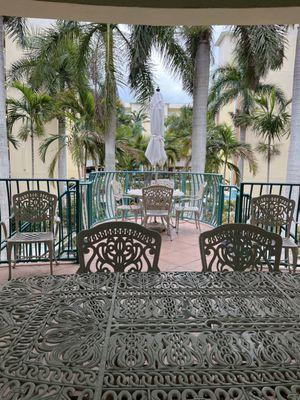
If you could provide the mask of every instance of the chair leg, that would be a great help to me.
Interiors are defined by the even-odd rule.
[[[197,222],[196,226],[199,231],[201,232],[200,216],[200,213],[199,212],[195,212],[195,219]]]
[[[167,231],[167,232],[169,236],[171,241],[172,241],[171,228],[170,219],[169,215],[167,218],[166,216]]]
[[[285,266],[289,268],[290,271],[289,253],[289,248],[285,248],[284,251],[284,256]]]
[[[135,223],[139,222],[138,221],[138,213],[139,212],[135,211],[134,212]]]
[[[148,218],[149,217],[145,215],[143,220],[143,224],[147,229]]]
[[[12,262],[11,258],[12,250],[13,245],[9,243],[7,243],[7,254],[9,270],[9,278],[7,279],[11,280],[12,276],[12,267],[11,262]]]
[[[49,252],[50,268],[50,272],[52,276],[53,274],[53,243],[51,242],[49,242],[47,243]]]
[[[175,222],[176,230],[177,235],[179,231],[179,224],[180,216],[180,212],[178,211],[176,211],[176,214],[175,218],[176,220]]]
[[[298,247],[294,247],[290,250],[292,250],[292,254],[293,260],[292,258],[293,266],[293,272],[296,272],[297,265],[298,253]]]
[[[198,225],[197,214],[198,213],[194,212],[194,219],[196,228],[198,231]]]
[[[122,210],[122,222],[124,222],[126,218],[125,217],[125,210]]]
[[[13,249],[14,259],[12,266],[13,269],[16,268],[16,264],[17,262],[18,256],[20,253],[20,245],[15,244],[17,245],[13,245]]]

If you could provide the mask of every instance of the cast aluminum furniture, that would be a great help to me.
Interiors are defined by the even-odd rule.
[[[293,400],[299,398],[300,382],[299,336],[300,332],[300,274],[246,273],[151,273],[111,274],[107,273],[23,278],[10,281],[0,292],[0,329],[1,357],[0,400],[40,400],[45,399],[68,400],[152,399],[269,400]]]
[[[205,190],[207,183],[205,182],[200,185],[199,190],[195,196],[190,196],[181,198],[178,204],[175,204],[176,233],[178,233],[179,229],[180,218],[183,218],[186,213],[194,215],[194,219],[195,223],[197,229],[201,230],[200,219],[202,211],[203,206],[203,202]]]
[[[251,206],[251,212],[250,223],[254,225],[260,226],[267,230],[275,231],[280,234],[283,232],[284,236],[282,239],[282,247],[285,251],[285,258],[289,265],[289,249],[292,253],[292,260],[293,269],[295,270],[297,266],[298,250],[298,245],[290,235],[291,225],[293,223],[293,219],[295,207],[295,201],[280,195],[266,194],[252,199]]]
[[[144,218],[143,223],[146,228],[148,223],[151,218],[161,218],[162,223],[166,225],[167,232],[172,241],[171,230],[171,223],[173,200],[173,194],[174,190],[168,186],[156,185],[152,186],[146,187],[142,189],[142,201],[144,212]]]
[[[142,213],[142,208],[140,204],[132,203],[133,201],[132,197],[128,195],[123,193],[121,184],[116,180],[111,181],[111,185],[115,202],[115,216],[116,220],[118,219],[118,215],[121,214],[122,216],[122,221],[125,221],[126,217],[126,214],[132,212],[134,216],[135,220],[136,223],[138,219],[138,215]]]
[[[161,237],[159,233],[148,229],[138,224],[129,222],[115,222],[113,221],[99,224],[90,229],[81,231],[78,235],[77,241],[77,245],[80,267],[77,273],[104,272],[148,272],[159,271],[158,264],[161,246]]]
[[[157,185],[166,186],[174,189],[175,188],[175,184],[174,180],[170,179],[167,179],[161,178],[160,179],[152,180],[151,182],[151,186]]]
[[[50,271],[53,275],[53,259],[55,259],[54,248],[55,230],[55,223],[59,222],[56,216],[57,196],[41,190],[30,190],[17,194],[12,197],[12,206],[13,216],[15,223],[15,233],[10,237],[7,236],[7,228],[4,229],[7,245],[7,255],[9,267],[9,280],[12,276],[12,251],[14,248],[14,266],[21,255],[21,246],[25,246],[26,256],[29,260],[34,259],[34,250],[26,248],[33,245],[45,246],[44,252],[45,258],[48,252],[50,264]],[[23,230],[26,224],[26,231]]]
[[[227,271],[263,271],[267,270],[272,271],[279,271],[280,257],[282,246],[282,238],[278,234],[270,232],[258,227],[247,224],[225,224],[209,231],[201,233],[199,239],[199,243],[203,272],[212,271],[224,272]]]
[[[127,193],[130,197],[135,198],[142,199],[143,193],[142,194],[142,189],[129,189]],[[173,201],[178,201],[182,198],[183,198],[185,193],[178,189],[174,189],[173,192]]]

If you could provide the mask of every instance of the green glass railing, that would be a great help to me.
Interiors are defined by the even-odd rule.
[[[89,180],[92,184],[89,190],[91,197],[88,201],[89,220],[92,225],[98,222],[114,218],[115,214],[115,203],[111,184],[113,180],[117,180],[122,185],[123,193],[127,193],[129,189],[140,189],[151,184],[155,179],[169,179],[174,181],[175,189],[179,189],[187,196],[196,194],[200,187],[201,183],[206,182],[205,197],[202,216],[202,222],[215,226],[218,222],[219,190],[219,186],[222,180],[222,176],[218,174],[207,174],[184,172],[148,171],[115,171],[111,172],[95,172],[90,174]]]
[[[115,218],[115,203],[111,183],[115,178],[122,186],[123,193],[127,193],[131,189],[139,189],[150,184],[156,179],[169,179],[174,181],[175,188],[183,192],[186,196],[195,195],[203,182],[207,183],[204,196],[202,222],[214,226],[232,222],[248,222],[250,216],[251,198],[268,193],[280,194],[296,200],[296,208],[291,232],[296,241],[300,242],[300,184],[270,183],[242,183],[240,187],[222,184],[222,176],[217,174],[205,174],[185,172],[145,171],[115,171],[113,172],[97,172],[91,173],[88,181],[49,179],[4,179],[0,180],[1,205],[4,199],[7,206],[6,214],[11,215],[12,196],[16,193],[31,189],[45,190],[58,195],[58,215],[60,219],[59,231],[55,245],[56,256],[60,260],[77,261],[76,236],[81,229],[85,229],[103,221]],[[6,244],[1,230],[0,235],[0,262],[6,262]],[[39,247],[26,249],[29,254],[35,253],[39,261]],[[13,219],[9,223],[9,236],[15,232]],[[27,224],[23,224],[21,229],[29,231],[32,227]]]

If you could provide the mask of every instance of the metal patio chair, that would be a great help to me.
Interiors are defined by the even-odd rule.
[[[12,208],[13,214],[10,218],[14,218],[16,232],[10,237],[7,236],[7,228],[3,222],[7,245],[7,255],[9,267],[9,281],[12,276],[12,251],[14,248],[14,267],[21,254],[21,249],[24,245],[26,252],[26,259],[32,260],[37,255],[27,252],[28,246],[34,245],[39,246],[44,245],[44,255],[46,256],[48,250],[51,276],[53,273],[53,258],[56,261],[54,252],[55,226],[59,221],[56,216],[57,196],[44,191],[36,190],[30,190],[14,195],[12,201]],[[22,230],[26,228],[26,231]]]
[[[284,196],[272,194],[266,194],[252,199],[250,219],[250,223],[254,225],[259,226],[267,230],[280,234],[284,233],[282,240],[282,247],[285,251],[285,259],[290,266],[289,259],[289,252],[291,249],[292,255],[292,263],[294,272],[297,266],[298,250],[298,245],[290,234],[295,208],[295,201]]]
[[[194,216],[194,219],[197,230],[198,228],[201,232],[200,218],[202,213],[203,205],[203,201],[206,185],[207,187],[207,182],[203,182],[200,186],[199,190],[195,196],[186,196],[180,199],[178,203],[175,206],[176,233],[178,234],[179,228],[180,218],[183,218],[185,214],[189,214]]]
[[[90,229],[79,232],[77,239],[77,245],[80,267],[77,273],[104,272],[159,272],[158,264],[161,246],[161,235],[157,232],[151,231],[138,224],[130,222],[117,222],[113,221],[99,224]]]
[[[269,232],[259,227],[248,224],[225,224],[209,231],[201,233],[199,239],[199,243],[203,272],[213,271],[217,272],[232,271],[263,271],[267,269],[270,271],[279,271],[280,257],[282,246],[282,238],[276,233]]]
[[[138,219],[138,215],[140,214],[142,219],[142,208],[140,204],[136,204],[131,196],[127,195],[123,193],[121,184],[116,180],[113,180],[111,183],[115,204],[115,217],[117,221],[118,217],[118,216],[121,212],[122,217],[122,221],[125,221],[126,217],[126,214],[132,212],[134,216],[136,224]]]
[[[142,189],[142,202],[144,213],[143,225],[147,227],[150,219],[160,218],[164,226],[166,226],[167,232],[172,241],[171,232],[171,223],[173,200],[173,188],[165,186],[159,185],[154,185]]]

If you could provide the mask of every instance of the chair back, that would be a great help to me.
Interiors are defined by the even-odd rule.
[[[295,201],[286,197],[280,195],[270,194],[266,194],[252,199],[251,208],[251,212],[250,223],[264,228],[264,229],[275,232],[279,234],[281,233],[281,229],[285,230],[286,237],[289,237],[290,233],[291,225],[293,218],[295,206]]]
[[[201,183],[198,191],[196,195],[196,197],[200,199],[201,201],[203,198],[205,193],[206,185],[207,187],[207,182],[203,182],[202,185]]]
[[[111,181],[111,185],[113,193],[114,199],[117,201],[121,200],[123,195],[122,188],[121,184],[115,179]]]
[[[191,197],[190,205],[193,206],[197,206],[197,207],[202,209],[204,196],[206,187],[207,186],[207,182],[203,182],[202,184],[201,182],[199,189],[194,197]]]
[[[282,246],[282,239],[278,234],[267,231],[259,227],[248,224],[225,224],[212,230],[202,233],[199,238],[199,243],[203,272],[212,271],[218,272],[231,271],[262,271],[266,268],[270,271],[279,271],[280,258]]]
[[[159,233],[154,231],[149,230],[142,226],[131,222],[106,222],[97,225],[90,229],[82,231],[78,234],[77,241],[77,245],[80,267],[77,273],[106,272],[146,272],[159,271],[158,264],[161,246],[161,237]]]
[[[171,212],[172,208],[173,193],[173,189],[169,187],[165,186],[157,185],[149,186],[142,189],[142,198],[143,206],[145,211],[150,211],[154,210],[159,211],[166,211]]]
[[[13,198],[12,206],[16,224],[16,231],[19,231],[21,221],[22,222],[33,224],[48,223],[48,228],[50,232],[53,229],[57,203],[57,196],[48,192],[43,191],[39,190],[30,190],[14,195]]]
[[[175,184],[174,180],[168,179],[159,179],[155,180],[152,180],[151,183],[152,186],[166,186],[174,189],[175,185]]]

